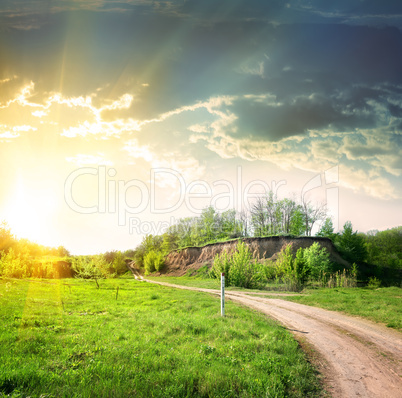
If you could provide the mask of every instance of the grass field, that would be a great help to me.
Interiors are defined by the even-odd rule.
[[[387,288],[359,288],[307,289],[303,291],[303,294],[297,294],[281,297],[284,299],[331,310],[340,311],[352,315],[360,316],[385,325],[398,330],[402,330],[402,289],[397,287],[389,287]],[[151,277],[150,280],[161,281],[180,285],[207,288],[216,289],[220,289],[220,281],[216,279],[205,279],[185,276],[183,277]],[[256,290],[243,289],[231,287],[226,289],[228,290],[252,292]],[[270,298],[269,291],[265,290],[262,291]],[[273,293],[279,293],[276,289]]]
[[[57,280],[0,280],[0,397],[255,397],[313,397],[322,396],[316,373],[306,360],[303,353],[288,331],[262,315],[228,302],[226,308],[227,318],[220,318],[218,299],[207,294],[173,289],[136,281],[131,278],[100,280],[98,290],[95,282],[71,279]]]
[[[290,297],[286,297],[286,299],[331,310],[341,311],[349,314],[363,317],[385,325],[398,330],[402,330],[402,289],[397,287],[377,288],[343,288],[327,289],[307,290],[305,295]]]
[[[220,280],[211,278],[201,278],[189,276],[176,277],[164,276],[147,276],[144,278],[151,280],[161,282],[165,282],[184,286],[188,286],[201,288],[216,289],[220,289]]]
[[[163,276],[147,276],[144,278],[154,281],[161,282],[165,282],[178,285],[185,286],[189,286],[193,287],[202,288],[215,289],[220,290],[221,286],[221,283],[219,279],[209,278],[204,278],[188,276],[177,277]],[[280,288],[274,283],[272,283],[272,287],[268,285],[263,290],[268,296],[271,289],[276,293],[280,292],[289,294],[296,293],[294,292],[285,291],[284,288]],[[255,289],[251,289],[241,288],[233,286],[228,287],[226,286],[225,290],[232,291],[257,292],[261,292],[261,290]]]

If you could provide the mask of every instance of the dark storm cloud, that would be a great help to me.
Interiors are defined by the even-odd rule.
[[[333,132],[340,131],[349,131],[358,128],[367,128],[375,126],[375,118],[373,113],[367,113],[360,115],[353,112],[349,112],[337,102],[327,98],[318,96],[296,98],[294,101],[282,103],[274,106],[248,100],[237,101],[231,109],[238,117],[238,131],[243,135],[260,139],[264,138],[270,141],[275,141],[293,135],[300,135],[305,133],[309,130],[318,130],[330,128]]]
[[[99,96],[117,96],[127,92],[135,94],[135,100],[126,115],[140,120],[154,118],[162,113],[215,96],[273,95],[280,105],[258,103],[252,99],[235,102],[230,110],[237,115],[237,134],[273,140],[329,127],[337,131],[360,128],[375,128],[378,124],[375,104],[382,104],[392,116],[399,117],[402,80],[402,32],[395,27],[353,26],[343,23],[347,18],[369,15],[397,15],[402,8],[397,2],[345,1],[328,4],[320,1],[235,1],[198,0],[163,2],[138,1],[60,2],[57,10],[51,1],[47,5],[46,23],[28,33],[19,29],[3,32],[0,44],[1,67],[0,79],[10,71],[33,81],[45,91],[60,90],[67,95],[87,95],[104,86]],[[16,24],[34,16],[33,9],[39,2],[18,2],[21,21],[9,1],[0,10]],[[139,90],[142,84],[149,84],[146,89]],[[35,25],[33,20],[26,27]]]
[[[354,27],[339,25],[300,25],[296,26],[282,26],[276,29],[276,41],[263,49],[270,57],[264,61],[264,78],[249,77],[244,84],[245,91],[252,85],[258,85],[255,92],[267,92],[276,96],[279,106],[266,105],[249,101],[236,104],[233,110],[238,117],[239,132],[249,136],[264,136],[269,140],[275,140],[291,135],[302,134],[310,129],[331,128],[335,131],[346,131],[358,128],[374,128],[378,126],[378,115],[374,104],[382,104],[392,116],[400,117],[401,111],[400,103],[387,101],[387,97],[401,98],[398,86],[402,84],[402,37],[399,29],[391,28]]]

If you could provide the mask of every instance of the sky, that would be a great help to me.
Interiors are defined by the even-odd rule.
[[[198,216],[204,207],[214,205],[220,212],[231,208],[247,210],[256,196],[270,189],[280,197],[304,198],[327,207],[337,230],[349,219],[357,231],[382,230],[402,224],[402,3],[398,0],[344,0],[325,2],[318,0],[182,0],[160,1],[138,0],[0,0],[0,216],[16,235],[49,246],[64,246],[74,255],[136,248],[146,233],[159,234],[182,217]]]

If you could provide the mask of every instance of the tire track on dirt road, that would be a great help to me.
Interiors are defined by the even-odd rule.
[[[318,371],[324,376],[324,383],[327,390],[334,398],[365,397],[370,398],[402,398],[402,334],[378,324],[362,319],[335,312],[275,298],[264,298],[241,292],[234,292],[226,291],[225,297],[231,300],[263,313],[277,320],[290,330],[302,344],[306,342],[318,353],[320,360],[313,361],[320,364]],[[189,287],[142,279],[148,282],[175,288],[198,291],[217,295],[221,295],[219,290]]]

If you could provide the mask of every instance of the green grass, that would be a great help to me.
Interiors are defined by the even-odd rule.
[[[199,278],[191,276],[174,277],[168,276],[156,276],[158,277],[151,276],[147,276],[144,278],[158,282],[165,282],[169,283],[183,286],[187,286],[201,288],[216,289],[220,289],[221,284],[220,280],[211,278]]]
[[[146,276],[145,278],[153,281],[160,282],[165,282],[182,286],[186,286],[200,288],[204,288],[220,290],[221,286],[221,283],[219,279],[211,278],[205,278],[190,276],[175,277],[169,276]],[[224,288],[228,291],[241,291],[249,293],[256,292],[265,292],[268,298],[270,292],[276,293],[297,294],[299,293],[293,292],[285,291],[283,286],[273,283],[267,285],[263,290],[255,289],[249,289],[232,286]]]
[[[0,279],[0,397],[197,397],[314,397],[322,395],[317,376],[297,344],[288,331],[260,314],[228,302],[226,306],[227,318],[220,317],[219,299],[207,294],[180,290],[136,281],[130,278],[99,281],[100,289],[91,281],[69,279],[59,280],[14,280]]]
[[[329,289],[307,290],[308,295],[289,297],[283,298],[293,301],[326,309],[345,312],[345,313],[363,317],[379,323],[383,323],[387,326],[398,330],[402,330],[402,289],[397,287],[390,287],[377,289],[367,288],[339,288]]]
[[[352,315],[360,316],[385,325],[398,330],[402,330],[402,289],[397,287],[389,287],[376,289],[370,288],[337,288],[331,289],[325,288],[309,289],[305,289],[302,294],[295,294],[291,296],[285,296],[280,298],[327,309],[342,312]],[[166,282],[179,285],[216,289],[220,289],[220,281],[216,279],[206,279],[184,276],[186,277],[150,277],[151,280]],[[243,291],[251,293],[258,290],[243,289],[231,287],[227,291]],[[266,293],[266,297],[270,297],[269,291],[270,287],[268,284],[265,289],[259,291]],[[273,284],[272,288],[277,294],[278,290],[277,285]]]

